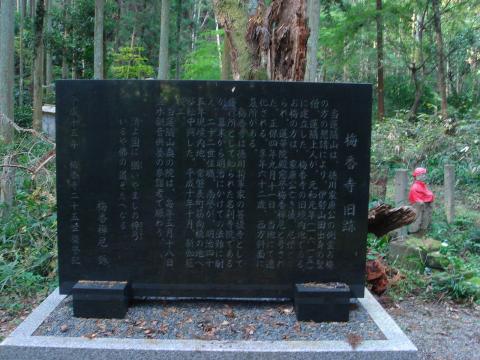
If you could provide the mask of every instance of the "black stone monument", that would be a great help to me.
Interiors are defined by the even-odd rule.
[[[122,317],[129,299],[141,297],[244,298],[296,298],[298,303],[321,304],[337,289],[343,298],[336,302],[345,304],[349,297],[363,297],[367,228],[371,118],[371,86],[366,84],[339,84],[251,81],[127,81],[66,80],[56,82],[56,121],[59,269],[60,293],[74,295],[75,315]],[[327,283],[345,283],[331,288],[327,297],[311,293],[316,288],[324,292]],[[305,317],[322,321],[322,316],[309,313]],[[114,313],[106,311],[117,301]]]

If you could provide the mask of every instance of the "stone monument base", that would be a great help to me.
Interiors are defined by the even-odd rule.
[[[183,306],[176,303],[170,310],[163,304],[163,310],[152,313],[157,315],[154,319],[150,316],[148,303],[139,306],[137,310],[129,309],[130,322],[136,323],[134,316],[161,322],[180,317],[189,311],[198,311],[195,320],[188,318],[194,329],[199,327],[196,320],[209,316],[216,322],[215,313],[219,308],[227,320],[221,324],[239,325],[242,331],[223,331],[228,335],[202,339],[196,336],[176,338],[174,334],[159,332],[161,338],[148,338],[149,330],[141,327],[140,338],[135,338],[138,334],[128,334],[124,338],[119,331],[111,337],[92,336],[77,330],[92,324],[105,328],[111,325],[90,319],[72,319],[70,303],[56,289],[31,315],[0,345],[0,360],[26,360],[101,359],[105,360],[166,359],[239,359],[251,358],[276,360],[281,359],[379,359],[400,360],[417,358],[417,349],[370,293],[366,289],[364,299],[358,299],[358,308],[351,316],[351,321],[347,323],[316,324],[296,321],[290,305],[277,305],[270,303],[233,307],[218,302],[205,309],[205,303]],[[246,321],[252,330],[243,333],[244,324],[240,324],[243,316],[249,316],[248,311],[253,313],[252,319],[258,319],[257,324]],[[115,320],[113,328],[117,331],[125,320]],[[229,334],[243,335],[243,340],[228,339]],[[276,327],[282,327],[288,333],[276,334]],[[177,328],[179,322],[170,323],[170,328]],[[62,328],[61,333],[54,334],[57,327]],[[283,321],[277,320],[278,316],[283,316]],[[315,334],[309,334],[308,328]]]

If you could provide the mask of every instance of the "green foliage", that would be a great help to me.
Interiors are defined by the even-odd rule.
[[[32,107],[28,105],[23,107],[17,106],[14,107],[14,118],[16,123],[22,127],[29,128],[31,127],[32,123]]]
[[[408,295],[414,294],[424,298],[428,298],[432,293],[425,290],[428,289],[428,283],[427,278],[420,273],[416,270],[401,269],[400,272],[401,276],[400,276],[399,280],[389,286],[388,291],[388,295],[397,300],[402,300],[402,298]]]
[[[437,208],[433,215],[432,226],[428,235],[443,241],[444,246],[441,251],[448,257],[449,265],[445,273],[438,273],[430,277],[434,292],[440,292],[445,293],[457,300],[464,299],[480,300],[480,285],[471,280],[480,277],[480,217],[477,211],[469,210],[463,207],[458,207],[455,220],[452,224],[448,224],[442,209]]]
[[[440,240],[446,245],[442,251],[446,254],[461,254],[465,257],[469,255],[480,255],[480,216],[477,210],[468,210],[463,207],[457,207],[457,211],[454,222],[450,224],[447,223],[443,208],[437,207],[434,211],[429,236]]]
[[[387,235],[377,238],[374,234],[369,233],[367,239],[367,247],[368,249],[367,260],[374,260],[379,257],[384,258],[386,254],[388,246],[389,239]]]
[[[217,44],[210,40],[216,35],[216,31],[210,31],[208,32],[202,33],[196,44],[196,49],[187,56],[184,66],[184,79],[199,80],[217,80],[221,78],[220,65]]]
[[[446,272],[437,272],[431,276],[431,285],[434,293],[442,293],[447,295],[456,300],[463,301],[476,301],[480,302],[480,258],[478,257],[472,262],[468,262],[457,256],[450,256],[449,259],[451,265],[448,267]]]
[[[7,297],[11,297],[31,295],[51,285],[56,275],[56,204],[54,188],[54,180],[52,176],[53,164],[49,164],[47,169],[37,175],[37,179],[33,181],[29,174],[17,170],[15,202],[7,217],[0,219],[0,283],[1,303],[5,302]],[[29,136],[17,136],[13,145],[0,147],[0,155],[7,153],[17,153],[17,162],[23,166],[32,166],[32,162],[35,162],[52,147]]]
[[[45,37],[46,47],[51,49],[54,59],[58,59],[58,63],[60,66],[60,59],[65,56],[68,63],[75,73],[77,78],[93,78],[93,49],[94,27],[95,2],[90,0],[77,0],[70,2],[63,7],[55,7],[51,10],[52,16],[52,30],[46,33]],[[109,40],[116,25],[114,12],[116,8],[115,2],[111,1],[106,1],[105,5],[104,26],[105,39]],[[108,69],[108,64],[104,67]]]
[[[430,232],[426,236],[442,241],[443,246],[440,251],[448,260],[448,265],[444,271],[430,269],[424,265],[414,271],[402,268],[398,269],[404,278],[394,284],[389,291],[390,296],[401,297],[408,293],[422,294],[426,298],[437,298],[447,296],[457,301],[480,302],[480,217],[477,211],[469,210],[462,206],[458,207],[458,213],[456,219],[452,224],[448,224],[442,207],[437,206],[434,210]],[[369,245],[375,250],[384,248],[381,239],[369,241]]]
[[[480,145],[480,140],[477,136],[480,132],[480,123],[476,117],[466,117],[461,120],[457,120],[457,127],[456,136],[446,135],[444,125],[437,116],[433,115],[420,114],[417,122],[406,121],[406,112],[402,113],[399,112],[396,117],[389,118],[381,123],[374,123],[372,138],[372,171],[377,172],[383,169],[406,168],[412,170],[418,166],[425,166],[428,170],[429,182],[435,184],[443,184],[443,168],[444,164],[450,163],[455,165],[457,184],[457,189],[467,191],[468,188],[470,206],[480,206]]]
[[[119,52],[113,54],[113,62],[110,70],[112,78],[121,79],[143,79],[153,77],[155,73],[153,67],[147,64],[147,59],[141,55],[144,49],[140,47],[124,47],[119,49]]]

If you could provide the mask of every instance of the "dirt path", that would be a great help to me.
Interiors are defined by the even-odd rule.
[[[409,298],[397,304],[383,305],[417,347],[420,354],[419,359],[426,360],[469,360],[480,359],[480,306],[468,307],[448,302],[438,303],[426,302],[413,298]]]

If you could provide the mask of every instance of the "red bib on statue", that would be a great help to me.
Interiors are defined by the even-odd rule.
[[[417,180],[413,183],[413,184],[410,189],[409,198],[410,203],[413,204],[419,202],[433,202],[435,198],[434,194],[427,187],[424,182]]]

